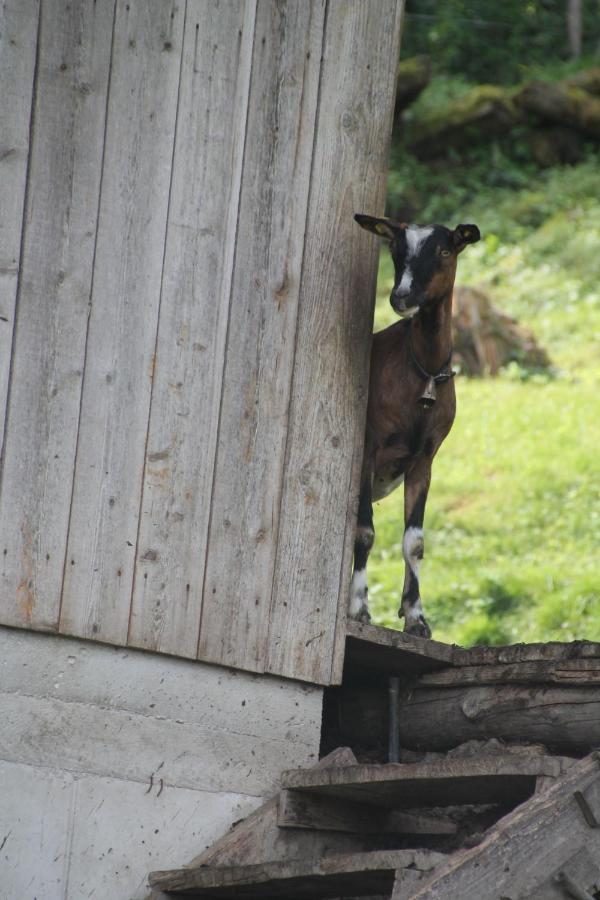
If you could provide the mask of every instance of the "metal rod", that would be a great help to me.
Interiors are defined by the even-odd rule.
[[[388,689],[389,693],[389,729],[388,752],[388,760],[391,764],[399,762],[400,748],[399,719],[398,709],[400,686],[400,678],[392,675],[389,679]]]

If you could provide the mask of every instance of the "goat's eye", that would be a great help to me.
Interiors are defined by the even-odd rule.
[[[451,251],[446,249],[442,249],[439,254],[443,257],[448,257],[451,255]]]

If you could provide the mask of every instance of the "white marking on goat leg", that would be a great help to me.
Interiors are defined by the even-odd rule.
[[[419,527],[410,526],[406,530],[403,541],[403,554],[405,561],[405,577],[400,615],[404,615],[405,621],[404,630],[422,637],[431,637],[431,631],[425,619],[420,597],[420,590],[418,576],[424,549],[423,530]]]
[[[355,570],[352,576],[350,595],[349,614],[351,618],[357,618],[360,614],[364,612],[368,614],[368,589],[366,575],[366,568],[359,570]]]
[[[419,527],[411,526],[406,529],[403,540],[403,554],[406,565],[409,567],[417,578],[419,573],[420,565],[424,552],[424,542],[423,529]]]

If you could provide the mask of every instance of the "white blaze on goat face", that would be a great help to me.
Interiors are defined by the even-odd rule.
[[[420,250],[427,238],[433,233],[434,229],[430,227],[409,226],[405,231],[407,248],[405,266],[402,276],[394,290],[394,294],[400,298],[405,297],[409,294],[413,284],[414,275],[412,265],[411,265],[418,256]],[[417,307],[404,311],[404,314],[417,311]]]
[[[433,232],[435,228],[431,227],[409,226],[405,232],[407,244],[407,261],[417,256],[422,245]]]

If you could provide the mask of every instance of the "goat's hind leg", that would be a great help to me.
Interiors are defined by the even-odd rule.
[[[368,557],[374,541],[374,530],[373,526],[371,477],[363,481],[360,493],[356,534],[354,548],[354,565],[350,591],[349,617],[365,623],[370,622],[370,616],[368,604],[368,590],[366,572]]]

